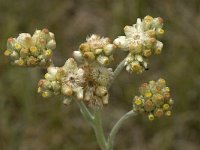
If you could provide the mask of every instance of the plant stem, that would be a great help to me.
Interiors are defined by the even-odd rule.
[[[94,112],[95,119],[93,128],[94,128],[95,133],[97,140],[97,141],[100,146],[102,150],[108,150],[107,144],[104,133],[102,125],[101,115],[101,111],[100,109],[96,109]]]
[[[109,149],[107,150],[112,150],[113,149],[114,139],[118,131],[125,120],[137,114],[132,110],[128,112],[123,116],[119,119],[112,129],[109,135],[108,140],[108,147]]]
[[[107,150],[107,143],[105,138],[103,129],[102,125],[101,116],[101,110],[99,109],[95,109],[94,112],[94,116],[93,116],[85,105],[84,102],[80,101],[75,100],[78,105],[83,116],[90,124],[93,128],[97,139],[97,141],[102,150]]]
[[[108,86],[108,90],[109,89],[115,80],[116,78],[125,66],[125,62],[126,56],[125,59],[121,61],[119,65],[117,67],[114,72],[113,78]]]
[[[85,105],[84,102],[80,101],[75,100],[77,101],[76,102],[78,105],[82,114],[87,121],[93,126],[94,122],[94,118],[95,120],[94,116],[93,116]]]

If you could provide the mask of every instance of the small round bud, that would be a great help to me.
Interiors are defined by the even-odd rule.
[[[5,50],[4,53],[5,56],[9,56],[12,52],[9,50]]]
[[[100,56],[97,57],[97,61],[101,64],[104,65],[108,65],[109,63],[109,58],[105,56],[100,55]]]
[[[154,109],[154,105],[152,101],[150,99],[148,100],[144,103],[144,107],[145,111],[149,112],[153,110]]]
[[[71,88],[69,86],[65,85],[63,85],[61,90],[62,94],[66,95],[67,96],[72,96],[73,92]]]
[[[142,100],[140,98],[136,98],[135,100],[134,98],[134,103],[136,106],[140,106],[142,104]]]
[[[148,116],[148,119],[151,121],[153,121],[155,117],[154,116],[151,112]]]
[[[95,91],[96,95],[99,96],[105,96],[107,93],[107,89],[103,86],[98,86]]]
[[[140,65],[137,61],[131,63],[131,68],[133,72],[139,73],[143,70],[140,69],[142,69]]]
[[[103,49],[97,48],[99,49],[95,49],[94,52],[96,55],[101,54],[103,51]]]
[[[15,43],[14,47],[16,50],[20,50],[21,49],[21,45],[19,43]]]
[[[152,56],[150,55],[152,54],[150,49],[146,49],[148,50],[144,50],[143,54],[144,53],[143,55],[146,57]]]
[[[42,91],[42,95],[44,98],[48,98],[52,96],[52,93],[49,91],[44,91],[43,93]]]
[[[52,49],[52,50],[56,48],[56,43],[54,39],[53,39],[48,42],[46,47],[48,48],[46,49]]]
[[[123,50],[128,51],[128,42],[127,44],[126,37],[124,36],[119,36],[118,38],[113,41],[113,42],[115,45]]]
[[[156,109],[154,113],[155,116],[158,117],[159,117],[163,116],[164,113],[162,109]]]
[[[73,57],[79,62],[83,61],[83,57],[81,52],[79,51],[73,51]]]
[[[89,44],[85,43],[82,43],[79,48],[81,52],[85,53],[83,52],[89,52],[90,51],[90,47]]]
[[[164,110],[168,110],[170,108],[169,104],[164,104],[163,107]]]
[[[168,111],[164,114],[167,116],[171,116],[172,114],[172,112],[170,111]]]
[[[103,51],[104,49],[104,53],[108,56],[112,54],[113,54],[115,47],[113,44],[109,44],[105,46],[104,45]]]
[[[16,64],[20,66],[24,66],[24,62],[25,63],[20,57],[20,59],[15,61]]]
[[[156,34],[159,36],[164,34],[165,33],[163,29],[162,28],[158,28],[156,31]]]
[[[86,60],[93,61],[95,58],[95,56],[93,52],[85,52],[83,55]]]
[[[153,95],[152,94],[150,91],[146,91],[148,92],[145,92],[144,96],[147,98],[149,98]]]

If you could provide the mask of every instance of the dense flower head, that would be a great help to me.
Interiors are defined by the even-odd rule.
[[[38,93],[42,93],[41,94],[44,98],[48,98],[53,96],[55,95],[59,95],[61,92],[61,75],[62,73],[61,68],[57,67],[48,67],[47,72],[45,75],[45,79],[41,79],[38,83]]]
[[[99,107],[99,108],[103,107],[103,105],[108,103],[108,91],[107,87],[113,75],[112,69],[104,67],[104,66],[97,64],[99,63],[87,64],[77,64],[77,63],[73,58],[69,58],[65,63],[63,67],[48,67],[47,71],[49,72],[45,74],[45,79],[40,80],[38,84],[39,88],[38,87],[38,92],[42,94],[43,97],[49,97],[60,94],[64,96],[64,104],[69,104],[72,100],[74,98],[78,100],[86,102],[89,106],[94,107]]]
[[[142,19],[138,18],[136,23],[132,26],[125,26],[124,28],[125,36],[120,36],[112,42],[116,45],[116,46],[125,51],[129,51],[130,55],[128,57],[125,65],[127,66],[126,70],[132,73],[133,72],[138,73],[142,73],[147,67],[147,61],[144,60],[149,57],[153,54],[160,54],[162,50],[164,44],[157,39],[162,36],[164,34],[164,30],[162,29],[163,25],[163,19],[159,17],[158,18],[154,18],[150,16],[147,16]],[[136,58],[135,60],[135,55],[140,55],[141,58],[139,62]]]
[[[79,100],[82,100],[84,95],[83,91],[84,79],[84,70],[78,66],[78,65],[74,59],[73,58],[69,58],[65,63],[63,67],[62,68],[62,73],[61,82],[62,86],[61,89],[61,93],[65,96],[64,103],[65,104],[69,104],[71,101],[73,97],[74,97]]]
[[[135,96],[133,100],[133,110],[140,113],[147,113],[148,115],[148,119],[150,120],[154,120],[154,118],[158,118],[164,116],[171,116],[171,111],[173,103],[173,101],[170,96],[170,91],[169,87],[166,86],[166,82],[165,80],[160,78],[158,81],[150,81],[149,83],[145,83],[141,85],[139,89],[140,95],[141,96]]]
[[[83,60],[87,62],[87,63],[91,63],[96,61],[97,62],[102,65],[108,65],[113,59],[113,54],[115,49],[115,45],[111,43],[110,39],[108,38],[101,37],[98,35],[94,34],[89,37],[86,38],[86,42],[82,43],[80,46],[78,51],[74,51],[74,53],[73,54],[76,60],[81,61]]]
[[[56,45],[54,34],[48,31],[48,29],[45,29],[41,30],[36,30],[32,37],[29,33],[22,33],[16,38],[9,38],[7,42],[7,50],[5,50],[4,54],[10,58],[11,62],[11,64],[19,66],[25,66],[30,67],[37,66],[46,67],[50,65],[52,60],[51,61],[52,55],[52,50],[55,49]]]

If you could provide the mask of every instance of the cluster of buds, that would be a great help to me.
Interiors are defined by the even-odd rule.
[[[171,109],[173,104],[173,100],[170,97],[170,91],[169,87],[166,86],[166,83],[164,79],[160,79],[156,82],[154,81],[150,81],[148,85],[147,83],[142,84],[140,88],[139,87],[140,96],[135,96],[133,102],[133,110],[140,113],[147,113],[148,115],[148,119],[153,121],[156,116],[158,118],[164,115],[167,116],[171,116]]]
[[[81,100],[87,103],[89,106],[94,107],[102,107],[103,105],[108,103],[108,91],[107,87],[113,75],[112,69],[104,67],[104,66],[97,64],[99,63],[88,64],[78,65],[76,61],[72,58],[69,58],[66,62],[63,67],[50,67],[48,68],[48,72],[49,73],[45,74],[45,79],[40,80],[38,84],[39,88],[38,87],[38,92],[42,94],[43,97],[50,97],[54,95],[62,94],[64,97],[64,104],[68,105],[72,100],[74,98],[78,100]]]
[[[56,45],[54,34],[48,31],[48,29],[45,29],[41,30],[36,30],[32,37],[29,33],[22,33],[16,38],[9,38],[7,42],[7,50],[5,50],[4,54],[10,58],[11,62],[11,64],[19,66],[25,66],[29,67],[36,66],[46,67],[50,65],[52,60],[51,61],[52,55],[52,50],[55,49]]]
[[[99,64],[104,65],[104,66],[109,64],[113,59],[113,54],[115,49],[115,45],[111,43],[110,39],[108,38],[102,38],[98,35],[94,34],[87,38],[86,37],[86,42],[82,43],[80,46],[78,51],[74,51],[74,53],[73,54],[75,59],[79,61],[83,61],[83,60],[87,62],[87,63],[91,63],[95,61],[97,61]]]
[[[41,79],[38,83],[38,93],[42,93],[41,94],[44,98],[48,98],[53,96],[55,95],[59,95],[61,92],[61,77],[62,73],[61,68],[57,67],[48,67],[47,70],[48,71],[45,75],[45,79]]]
[[[138,73],[142,73],[146,68],[147,70],[147,62],[144,60],[149,57],[153,54],[160,54],[162,50],[163,44],[163,43],[158,40],[156,40],[164,34],[164,30],[162,29],[163,25],[163,19],[159,17],[158,18],[154,18],[150,16],[146,16],[142,21],[139,17],[137,20],[137,23],[132,26],[125,26],[124,28],[125,36],[120,36],[116,39],[115,39],[113,43],[118,47],[125,51],[129,51],[130,54],[126,60],[126,70],[131,73],[133,72]],[[137,59],[139,54],[140,56],[139,60]]]

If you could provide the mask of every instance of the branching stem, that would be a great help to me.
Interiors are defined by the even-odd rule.
[[[122,60],[115,70],[114,73],[113,78],[108,86],[108,90],[109,89],[119,74],[121,72],[125,66],[125,61],[126,57],[124,60]]]
[[[133,116],[137,114],[132,110],[128,112],[123,116],[119,119],[112,129],[109,135],[108,140],[108,145],[109,149],[107,150],[113,150],[114,138],[115,138],[118,131],[122,125],[124,121]]]

